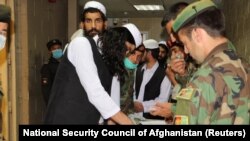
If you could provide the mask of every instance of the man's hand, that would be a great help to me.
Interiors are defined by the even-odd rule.
[[[178,84],[177,80],[176,82],[175,74],[171,68],[169,64],[165,70],[165,72],[172,84],[174,86]]]
[[[108,125],[116,125],[116,123],[111,119],[110,118],[107,122]]]
[[[133,125],[134,124],[132,120],[126,115],[122,112],[120,111],[114,115],[109,119],[112,120],[113,122],[111,122],[107,123],[110,124],[114,122],[115,123],[119,124],[120,125]]]
[[[154,110],[151,110],[150,113],[151,115],[164,117],[167,118],[171,117],[172,116],[172,112],[171,109],[172,103],[163,102],[165,103],[163,103],[157,102],[155,106],[154,105]]]
[[[174,59],[170,61],[170,66],[172,70],[176,73],[179,73],[177,74],[181,75],[185,74],[185,66],[186,64],[184,59]]]
[[[135,101],[134,104],[134,108],[136,112],[143,112],[144,110],[143,106],[141,102]]]

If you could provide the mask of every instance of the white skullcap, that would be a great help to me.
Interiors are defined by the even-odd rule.
[[[84,7],[84,10],[90,8],[95,8],[99,10],[106,16],[106,9],[104,5],[99,2],[95,1],[90,1],[86,3]]]
[[[134,39],[136,47],[139,47],[141,45],[142,41],[142,37],[141,33],[137,27],[133,24],[132,23],[128,23],[128,24],[123,25],[123,27],[127,28],[132,35]]]
[[[158,44],[160,45],[161,44],[167,46],[166,41],[160,41]]]
[[[147,39],[149,40],[145,40],[143,43],[143,45],[144,45],[146,49],[155,49],[159,48],[158,43],[156,40],[152,39]]]

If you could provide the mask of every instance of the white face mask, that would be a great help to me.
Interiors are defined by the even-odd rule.
[[[6,37],[0,34],[0,51],[5,47],[6,39]]]

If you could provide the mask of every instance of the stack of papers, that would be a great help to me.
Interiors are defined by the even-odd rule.
[[[166,125],[166,124],[165,120],[161,120],[151,119],[146,119],[145,121],[141,121],[139,122],[143,125]]]
[[[131,118],[132,120],[135,124],[148,125],[164,125],[168,124],[164,121],[166,120],[151,119],[147,119],[136,113],[132,114],[129,115],[130,120]]]

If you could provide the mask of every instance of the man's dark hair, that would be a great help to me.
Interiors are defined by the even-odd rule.
[[[152,56],[157,60],[159,56],[159,48],[155,48],[157,49],[152,49],[151,52]]]
[[[153,58],[157,60],[159,56],[159,48],[155,48],[157,49],[146,49],[147,53],[149,51],[151,51],[151,54]]]
[[[126,41],[130,42],[131,44],[135,44],[135,42],[132,35],[127,28],[123,27],[113,27],[104,31],[102,35],[101,33],[99,40],[98,39],[98,44],[100,44],[102,52],[103,53],[102,56],[105,63],[109,69],[112,75],[117,75],[121,83],[122,82],[123,83],[125,79],[125,75],[123,74],[126,74],[125,66],[123,64],[123,60],[127,50],[127,48],[125,44]]]
[[[62,42],[58,39],[53,39],[49,41],[48,41],[46,45],[48,49],[49,51],[53,45],[58,45],[62,46]]]
[[[0,22],[9,23],[10,23],[11,15],[11,11],[9,6],[4,5],[0,4]]]
[[[162,47],[168,54],[169,50],[169,47],[167,45],[163,44],[159,44],[159,47]]]
[[[198,15],[190,21],[185,24],[182,29],[184,29],[185,34],[191,39],[191,34],[192,30],[198,27],[202,28],[212,37],[218,37],[225,36],[225,19],[224,15],[220,9],[213,7],[211,7],[211,8]]]
[[[187,5],[188,7],[188,3],[184,2],[179,2],[175,4],[170,7],[170,13],[179,13],[179,12],[183,10],[181,9],[184,9]]]
[[[171,6],[169,12],[165,13],[165,14],[161,22],[161,26],[164,27],[168,22],[169,21],[172,19],[174,19],[180,12],[181,11],[187,6],[188,6],[188,3],[184,2],[179,2]]]
[[[105,21],[107,20],[106,16],[99,10],[95,8],[88,8],[84,10],[80,13],[82,13],[81,16],[81,21],[84,22],[85,21],[85,17],[86,13],[94,13],[99,12],[101,15],[102,20]]]

